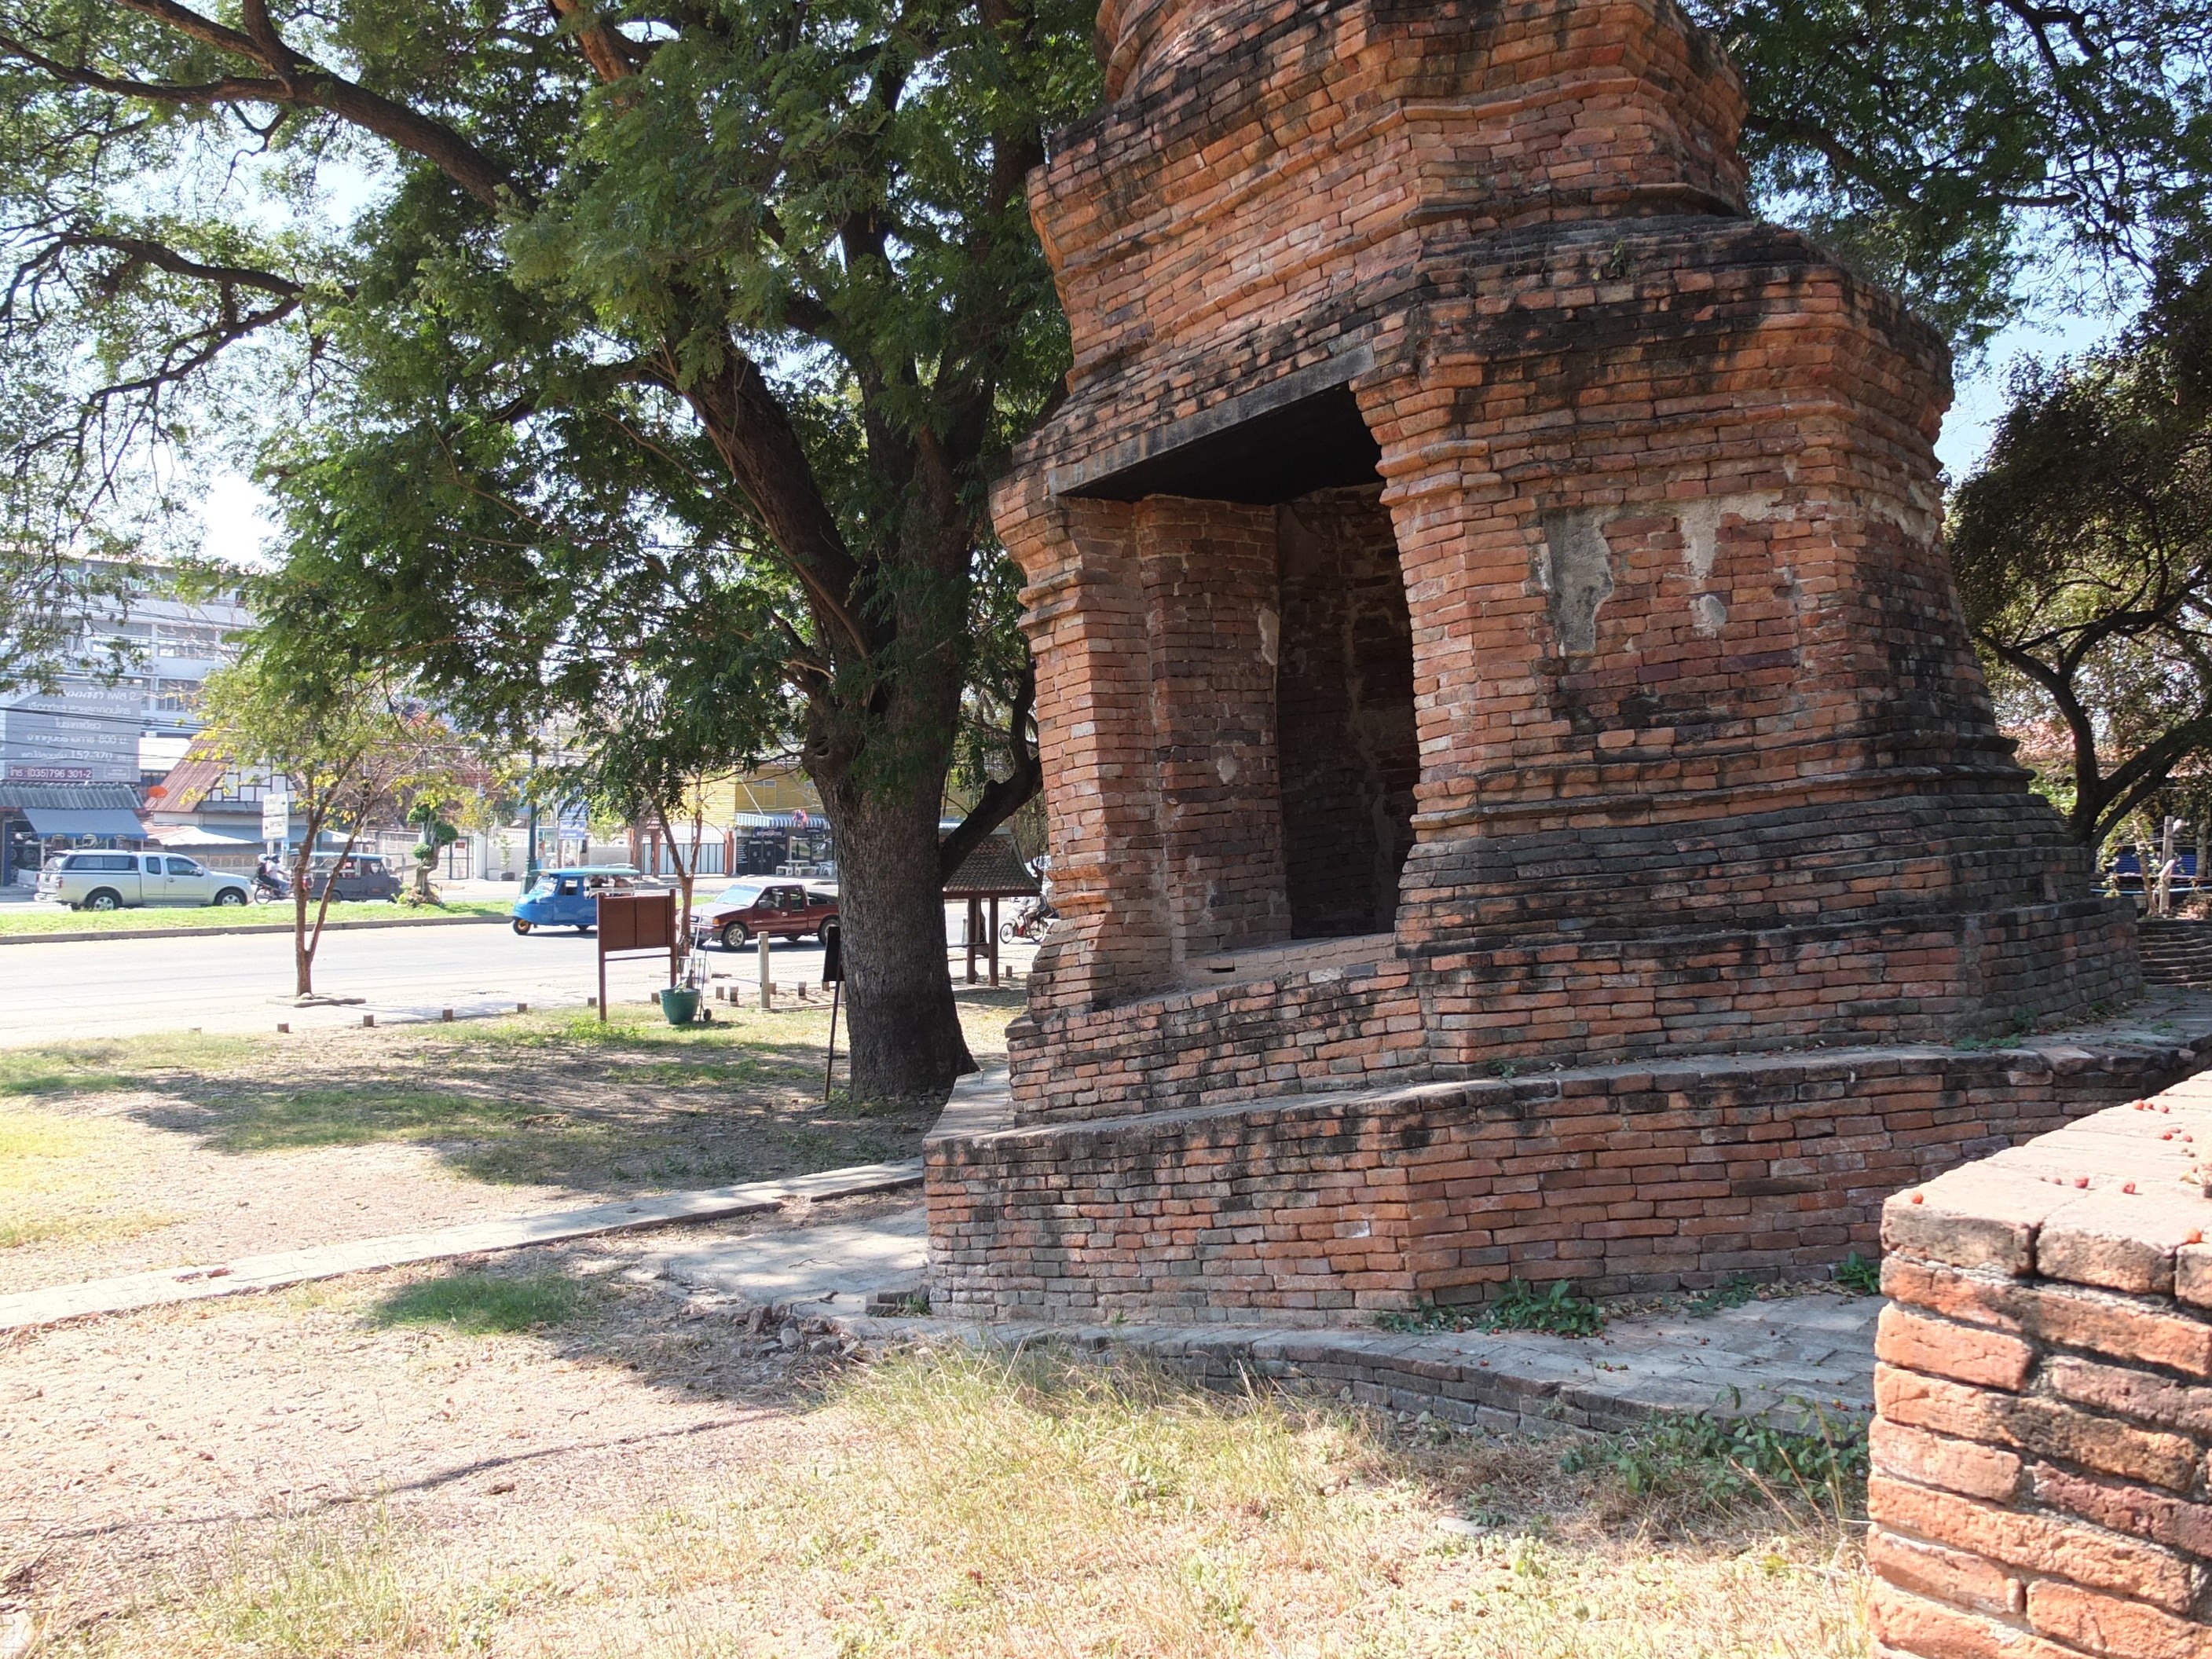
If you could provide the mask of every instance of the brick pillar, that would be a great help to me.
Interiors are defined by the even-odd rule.
[[[1279,634],[1275,511],[1273,507],[1154,496],[1137,505],[1133,528],[1150,647],[1151,707],[1166,911],[1172,961],[1285,939],[1290,934],[1276,737],[1276,665]]]
[[[2212,1084],[2191,1080],[2153,1100],[2118,1107],[1890,1198],[1884,1211],[1884,1289],[1893,1299],[1879,1326],[1868,1555],[1878,1579],[1869,1601],[1877,1653],[1889,1659],[2019,1654],[2022,1659],[2180,1659],[2212,1651],[2204,1612],[2212,1582],[2212,1506],[2204,1474],[2212,1425],[2212,1204],[2185,1175],[2197,1157],[2191,1134],[2212,1139]]]
[[[1133,526],[1137,509],[1125,503],[1076,500],[1050,501],[1036,492],[1001,501],[1001,535],[1029,579],[1022,598],[1037,676],[1036,717],[1042,745],[1054,905],[1063,919],[1039,955],[1030,984],[1032,1006],[1097,1007],[1163,984],[1170,960],[1160,858],[1160,824],[1153,794],[1151,649]]]

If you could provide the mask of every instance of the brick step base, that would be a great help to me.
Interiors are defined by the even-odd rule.
[[[2192,988],[2212,987],[2212,924],[2197,921],[2145,919],[2137,923],[2144,980],[2149,985]]]
[[[2212,1054],[2212,995],[2165,992],[2116,1021],[1995,1051],[1916,1047],[1845,1048],[1587,1067],[1489,1079],[1291,1096],[1231,1105],[933,1136],[927,1149],[933,1310],[955,1319],[1338,1326],[1368,1322],[1379,1311],[1485,1301],[1509,1279],[1572,1281],[1590,1296],[1702,1290],[1739,1275],[1798,1281],[1823,1277],[1850,1251],[1875,1254],[1881,1204],[1893,1191],[2195,1073]]]

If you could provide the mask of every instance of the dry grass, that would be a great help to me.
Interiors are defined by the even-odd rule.
[[[1557,1444],[1407,1436],[1382,1423],[1277,1399],[1208,1396],[1152,1376],[1036,1358],[1014,1360],[959,1353],[896,1358],[854,1372],[813,1406],[796,1460],[600,1513],[544,1514],[485,1538],[413,1534],[381,1504],[241,1530],[136,1609],[52,1651],[95,1656],[292,1655],[305,1659],[438,1654],[602,1656],[1495,1656],[1497,1659],[1834,1659],[1866,1653],[1857,1569],[1846,1528],[1805,1507],[1779,1504],[1711,1531],[1655,1534],[1601,1480],[1561,1474]],[[1473,1539],[1439,1530],[1441,1517],[1473,1514],[1485,1528]]]
[[[54,1118],[34,1112],[0,1109],[0,1251],[62,1241],[81,1242],[131,1236],[167,1224],[168,1218],[141,1208],[118,1206],[116,1180],[130,1161],[121,1150],[122,1136],[105,1124]]]
[[[71,1042],[0,1049],[0,1291],[441,1225],[635,1194],[777,1178],[915,1156],[932,1116],[922,1110],[872,1111],[822,1092],[828,1009],[722,1007],[714,1025],[675,1029],[641,1004],[613,1008],[606,1023],[581,1010],[423,1025],[246,1036],[182,1034]],[[1020,991],[962,990],[957,1004],[974,1051],[999,1060]]]

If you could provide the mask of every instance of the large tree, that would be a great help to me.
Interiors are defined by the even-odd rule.
[[[726,672],[687,678],[726,709],[741,749],[795,696],[804,755],[838,832],[849,945],[855,1092],[939,1092],[969,1066],[944,962],[939,873],[1027,791],[992,792],[955,846],[941,847],[937,820],[971,668],[975,574],[991,557],[982,490],[997,459],[1048,392],[1066,352],[1022,190],[1046,138],[1091,99],[1085,9],[1050,0],[975,3],[509,8],[425,0],[198,11],[163,0],[29,2],[0,14],[17,196],[17,343],[77,339],[92,360],[70,434],[98,462],[118,420],[157,435],[192,375],[239,342],[306,319],[322,356],[322,419],[271,436],[269,460],[292,514],[293,559],[259,594],[305,684],[335,655],[396,658],[477,713],[523,725],[626,672],[640,638],[690,633]],[[310,234],[311,166],[373,142],[393,185],[345,246]],[[234,209],[210,184],[185,215],[146,201],[148,177],[200,180],[235,162]],[[270,229],[271,206],[304,210],[288,228]]]
[[[2199,770],[2212,750],[2212,276],[2166,284],[2143,317],[2110,347],[2052,368],[2027,363],[2014,375],[2013,400],[1983,467],[1954,494],[1948,533],[1966,617],[2008,724],[2018,729],[2056,719],[2064,733],[2063,758],[2045,768],[2076,841],[2096,848],[2184,769]]]
[[[308,686],[336,665],[400,661],[477,724],[518,732],[654,674],[715,708],[734,751],[769,746],[794,729],[840,835],[859,1095],[939,1091],[966,1064],[942,951],[937,879],[1036,787],[1024,660],[1002,646],[1013,586],[988,539],[983,483],[1054,390],[1066,346],[1022,191],[1051,133],[1096,100],[1088,0],[553,0],[545,9],[483,0],[0,0],[0,194],[15,277],[0,300],[0,416],[18,505],[62,503],[47,540],[103,528],[128,546],[172,496],[149,454],[192,457],[238,434],[286,503],[291,558],[261,591],[277,657]],[[2068,26],[2065,13],[1972,3],[1899,11],[1860,4],[1701,6],[1744,66],[1753,100],[1749,143],[1769,212],[1811,221],[1972,341],[2014,305],[2026,215],[2057,216],[2079,246],[2123,261],[2189,217],[2203,41],[2183,8],[2132,7]],[[976,808],[941,846],[936,820],[963,728],[1004,734],[996,761],[969,768]]]
[[[2212,36],[2202,0],[2102,0],[2092,6],[2024,0],[1685,0],[1688,12],[1715,32],[1742,72],[1749,105],[1741,143],[1763,213],[1807,228],[1832,251],[1902,294],[1971,356],[2033,299],[2104,308],[2130,302],[2173,247],[2203,241],[2212,172]]]

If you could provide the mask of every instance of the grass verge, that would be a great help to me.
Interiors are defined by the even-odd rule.
[[[109,1125],[56,1118],[32,1111],[0,1109],[0,1251],[58,1242],[82,1242],[131,1236],[164,1225],[173,1218],[143,1209],[117,1209],[113,1205],[119,1136]]]
[[[370,1310],[371,1322],[381,1325],[440,1325],[471,1335],[521,1332],[561,1325],[576,1316],[588,1300],[584,1288],[573,1279],[554,1272],[519,1278],[477,1272],[459,1272],[407,1286],[384,1297]]]
[[[294,912],[285,904],[234,907],[198,906],[149,906],[106,912],[75,911],[58,904],[0,906],[0,936],[70,933],[131,933],[153,928],[185,927],[222,929],[242,925],[291,924]],[[513,901],[455,900],[436,908],[418,909],[394,902],[334,902],[329,910],[329,921],[390,921],[424,916],[506,916]]]

